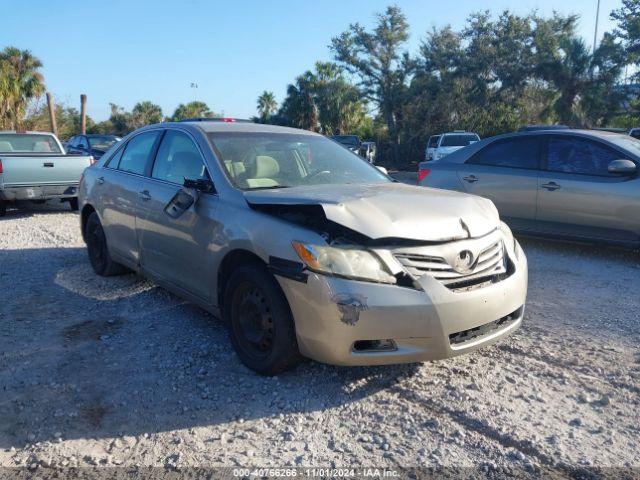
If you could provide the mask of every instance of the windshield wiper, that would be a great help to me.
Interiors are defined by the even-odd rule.
[[[255,190],[274,189],[285,188],[291,188],[291,186],[285,185],[276,185],[272,186],[267,186],[261,187],[249,188],[248,190],[252,191]]]

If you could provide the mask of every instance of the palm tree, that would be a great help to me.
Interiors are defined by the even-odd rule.
[[[277,107],[277,103],[273,92],[268,91],[264,91],[258,98],[257,103],[257,107],[261,123],[267,123],[269,118],[276,111]]]
[[[179,104],[174,113],[172,117],[171,116],[172,121],[177,121],[186,119],[190,118],[209,117],[214,117],[217,115],[210,110],[206,103],[199,101],[193,101],[186,104]]]
[[[41,95],[45,90],[43,75],[38,71],[42,66],[41,61],[31,54],[30,50],[21,50],[15,47],[7,47],[0,54],[0,122],[12,129],[22,127],[26,106],[30,100]]]
[[[136,129],[146,125],[162,122],[163,118],[162,110],[160,106],[150,101],[143,101],[136,104],[133,108],[131,114],[131,128]]]
[[[312,79],[305,74],[297,77],[295,84],[290,84],[287,89],[287,96],[283,104],[282,113],[291,123],[295,127],[313,131],[318,131],[318,110],[315,103]]]

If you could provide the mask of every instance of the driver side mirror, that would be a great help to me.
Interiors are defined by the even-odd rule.
[[[215,193],[215,189],[212,181],[208,179],[191,179],[185,178],[183,185],[186,188],[195,190],[202,193]]]
[[[611,162],[608,166],[608,172],[614,174],[629,175],[634,174],[638,168],[636,164],[632,161],[627,159],[619,159]]]

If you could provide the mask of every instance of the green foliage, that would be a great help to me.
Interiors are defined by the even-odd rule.
[[[178,121],[193,118],[208,117],[212,118],[220,116],[210,110],[206,103],[199,101],[193,101],[186,104],[179,104],[170,119],[172,121]]]
[[[388,6],[384,13],[376,15],[376,25],[372,31],[367,31],[358,23],[350,25],[349,30],[332,39],[331,48],[335,55],[335,59],[351,73],[358,78],[358,85],[364,98],[373,102],[378,108],[387,125],[389,138],[395,147],[399,144],[399,130],[402,119],[402,105],[404,104],[408,78],[412,71],[413,64],[408,54],[402,50],[409,36],[407,19],[398,6]],[[397,158],[397,148],[393,148],[394,154]]]
[[[29,102],[39,97],[45,90],[44,79],[40,71],[42,64],[38,58],[32,55],[29,50],[21,50],[15,47],[6,47],[0,54],[0,128],[16,129],[24,127],[24,117],[26,108]]]
[[[274,92],[264,91],[258,98],[257,103],[257,107],[259,115],[259,121],[262,123],[268,123],[270,117],[274,114],[277,109],[277,102],[273,93]]]

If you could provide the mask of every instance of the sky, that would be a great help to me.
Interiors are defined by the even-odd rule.
[[[176,106],[195,99],[206,102],[213,111],[238,118],[248,118],[256,114],[256,99],[263,90],[273,91],[279,103],[284,98],[287,85],[319,60],[331,61],[330,40],[356,22],[368,27],[374,24],[376,12],[382,12],[393,0],[237,0],[233,1],[201,0],[106,0],[0,0],[0,48],[12,45],[29,50],[42,61],[47,90],[54,94],[56,101],[79,108],[80,93],[88,94],[87,112],[96,122],[108,118],[110,101],[130,110],[137,101],[149,100],[160,105],[165,115],[171,115]],[[414,55],[428,30],[449,24],[455,29],[461,29],[470,13],[487,9],[496,14],[505,9],[524,14],[536,9],[540,14],[549,15],[553,12],[580,14],[579,32],[590,46],[593,42],[597,0],[461,0],[446,2],[431,0],[396,0],[396,4],[406,13],[411,35],[406,49]],[[601,0],[598,36],[614,27],[608,13],[620,6],[621,0]]]

